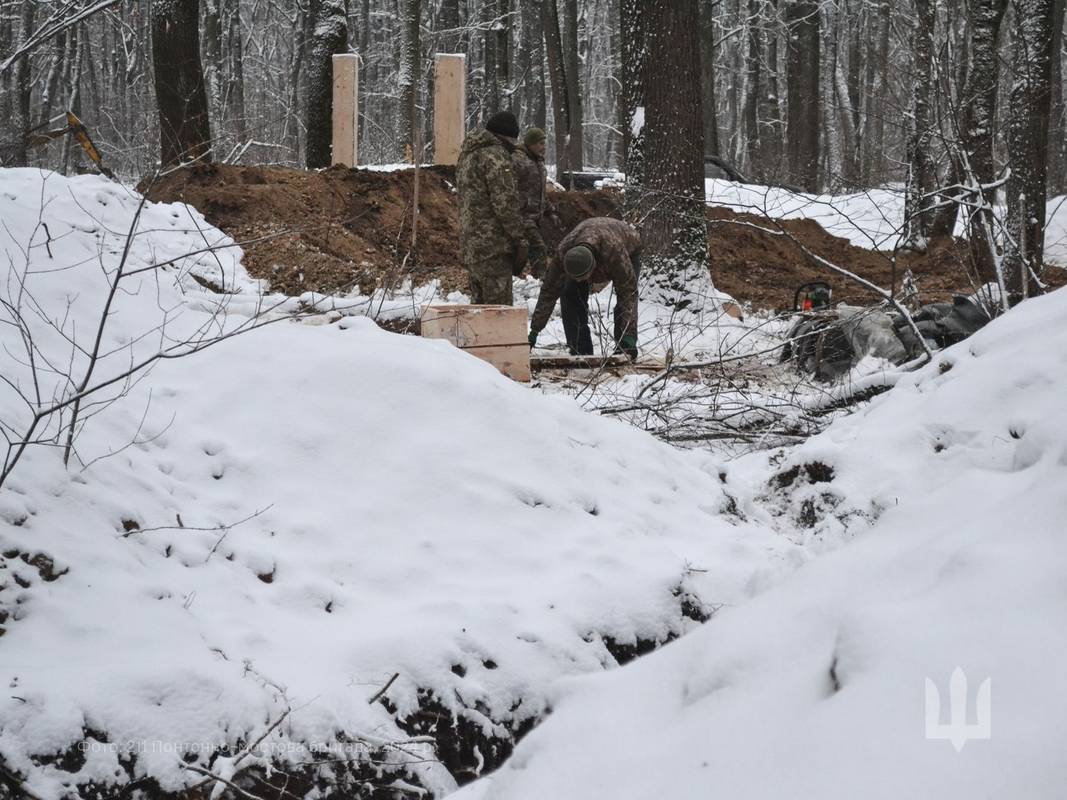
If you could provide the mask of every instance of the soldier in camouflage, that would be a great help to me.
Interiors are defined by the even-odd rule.
[[[641,240],[636,228],[618,219],[599,217],[580,222],[560,243],[556,257],[548,268],[530,325],[529,344],[534,348],[539,333],[547,324],[557,299],[560,301],[564,330],[569,350],[573,355],[592,355],[593,348],[588,319],[588,300],[590,291],[600,291],[608,282],[612,282],[616,298],[614,313],[614,336],[618,352],[626,353],[632,360],[637,358],[638,287],[640,263]]]
[[[548,252],[541,230],[542,221],[546,216],[555,217],[555,212],[548,200],[546,190],[547,172],[544,160],[546,145],[546,135],[541,128],[530,128],[524,137],[523,145],[517,148],[512,156],[520,202],[520,208],[528,244],[528,257],[532,275],[540,278],[545,274]]]
[[[510,154],[519,133],[517,119],[509,112],[501,112],[490,118],[484,130],[470,133],[463,142],[456,170],[459,207],[461,257],[469,275],[472,304],[512,305],[512,273],[517,268],[520,272],[527,258],[526,234],[519,211],[519,202]]]

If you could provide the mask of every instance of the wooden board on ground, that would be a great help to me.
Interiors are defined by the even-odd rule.
[[[566,356],[530,356],[530,370],[535,371],[547,369],[589,369],[614,368],[630,366],[631,362],[627,356],[623,355],[597,356]]]
[[[429,305],[424,309],[421,320],[421,335],[426,338],[445,339],[457,347],[492,364],[505,375],[517,381],[528,382],[530,378],[530,349],[527,341],[527,312],[525,308],[488,305]]]

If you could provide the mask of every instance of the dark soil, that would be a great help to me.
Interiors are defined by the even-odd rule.
[[[245,266],[254,277],[269,279],[272,289],[294,295],[310,290],[330,293],[357,285],[363,291],[397,284],[408,274],[416,285],[439,278],[445,291],[466,288],[467,281],[458,259],[458,227],[453,167],[433,167],[420,170],[417,248],[410,253],[413,170],[385,172],[337,167],[319,172],[260,166],[202,165],[172,173],[153,185],[141,187],[153,201],[186,201],[201,211],[209,221],[243,244]],[[710,256],[715,286],[753,307],[784,310],[791,307],[795,287],[810,280],[828,280],[834,289],[834,301],[869,302],[875,295],[818,264],[800,246],[881,286],[889,286],[895,276],[891,255],[867,250],[832,235],[812,220],[773,220],[720,207],[708,208]],[[894,268],[897,288],[907,268],[915,274],[923,302],[947,300],[952,293],[971,289],[964,267],[964,249],[958,241],[936,240],[925,254],[901,254]],[[553,248],[570,228],[589,216],[619,216],[620,196],[616,190],[551,193],[562,223],[558,228],[546,226],[545,239]],[[1067,280],[1066,271],[1054,270],[1048,276],[1056,287]],[[748,225],[756,225],[788,235],[767,234]]]

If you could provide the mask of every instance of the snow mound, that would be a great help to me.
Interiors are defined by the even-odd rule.
[[[691,635],[614,674],[563,681],[554,694],[552,717],[525,739],[503,769],[456,796],[501,799],[607,797],[883,798],[1060,797],[1067,772],[1061,746],[1067,735],[1067,609],[1063,578],[1067,568],[1067,422],[1061,409],[1067,392],[1067,292],[1060,291],[1024,304],[954,348],[856,415],[840,420],[773,467],[766,485],[792,502],[812,492],[833,497],[813,517],[863,511],[868,532],[805,567],[743,607],[722,613]],[[979,693],[989,678],[988,738]],[[969,683],[965,696],[954,697],[962,678]]]
[[[621,652],[681,635],[696,619],[755,594],[801,561],[800,549],[768,530],[719,513],[731,505],[716,464],[705,457],[676,451],[620,423],[585,414],[570,400],[546,397],[506,380],[486,364],[439,342],[388,334],[366,319],[348,318],[344,327],[283,320],[183,359],[167,360],[96,414],[81,434],[69,469],[56,448],[32,447],[0,493],[0,683],[0,760],[40,798],[58,798],[87,783],[120,784],[147,776],[168,792],[200,781],[205,767],[224,777],[254,764],[308,765],[316,753],[410,765],[410,776],[439,795],[456,787],[456,776],[430,758],[428,740],[403,721],[432,704],[501,740],[546,712],[546,686],[557,677],[612,668]],[[141,200],[130,191],[104,181],[17,170],[0,172],[4,222],[4,287],[26,280],[42,313],[29,324],[43,333],[68,312],[90,331]],[[233,247],[204,259],[179,257],[223,236],[188,207],[146,204],[130,261],[141,268],[174,259],[187,266],[148,271],[127,285],[105,331],[112,350],[105,369],[164,345],[144,332],[236,324],[257,307]],[[220,323],[215,292],[201,287],[190,260],[240,291]],[[0,403],[5,422],[25,413],[10,391]],[[0,334],[10,353],[23,346],[9,325]],[[25,363],[4,375],[26,386]],[[81,216],[88,197],[102,205]],[[264,736],[251,756],[243,750]]]

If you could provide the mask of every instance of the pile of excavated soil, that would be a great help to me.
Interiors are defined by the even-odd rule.
[[[154,201],[186,201],[201,211],[209,221],[241,243],[245,253],[244,265],[252,276],[269,280],[273,290],[294,294],[309,290],[331,292],[357,287],[366,292],[382,286],[393,286],[409,276],[416,286],[438,278],[445,291],[467,288],[458,253],[458,222],[453,167],[433,167],[420,170],[418,235],[414,251],[411,247],[413,170],[383,171],[337,167],[318,172],[261,166],[201,165],[171,173],[143,190]],[[894,266],[888,255],[856,247],[810,220],[773,220],[720,207],[709,207],[709,253],[716,287],[757,308],[785,309],[791,306],[795,287],[810,280],[827,280],[834,288],[834,301],[869,302],[875,295],[818,264],[803,248],[885,288],[890,285]],[[954,291],[969,291],[963,245],[948,239],[934,242],[925,254],[900,254],[896,266],[897,288],[907,268],[915,274],[923,302],[947,299]],[[551,248],[580,220],[594,216],[619,216],[620,196],[615,190],[551,193],[560,217],[559,227],[546,226],[545,239]],[[1065,271],[1055,269],[1050,278],[1062,284]],[[788,234],[770,234],[750,226],[754,225]]]

